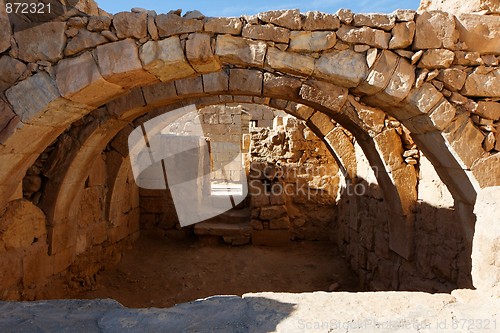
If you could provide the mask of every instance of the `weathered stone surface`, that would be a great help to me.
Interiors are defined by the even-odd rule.
[[[460,115],[442,132],[449,145],[454,151],[462,165],[463,169],[470,169],[476,160],[482,157],[485,153],[482,147],[482,143],[484,139],[484,136],[480,130],[475,127],[470,119],[467,115]]]
[[[127,88],[132,88],[136,86],[146,85],[157,81],[156,77],[144,70],[139,59],[138,47],[132,39],[125,40],[111,43],[97,47],[96,52],[98,60],[100,71],[105,80],[111,83]]]
[[[340,28],[340,19],[336,15],[332,14],[323,13],[318,11],[310,11],[305,14],[305,19],[303,23],[303,30],[307,31],[326,30],[336,30]]]
[[[216,53],[223,62],[238,65],[246,65],[262,67],[264,63],[264,59],[266,52],[267,46],[265,42],[254,41],[243,38],[224,35],[217,36],[216,49]]]
[[[458,34],[455,29],[455,21],[453,15],[438,11],[433,11],[429,12],[424,12],[417,16],[416,23],[416,32],[413,45],[414,50],[438,48],[455,49],[455,44],[458,39]]]
[[[13,111],[7,103],[0,99],[0,144],[3,144],[15,131],[20,121],[20,119]]]
[[[497,1],[493,0],[472,0],[465,2],[458,0],[446,0],[438,1],[426,0],[422,0],[418,9],[420,11],[442,10],[443,11],[452,13],[456,15],[462,13],[490,14],[500,14],[500,5]]]
[[[161,14],[156,17],[156,23],[159,33],[160,37],[169,37],[173,35],[177,35],[185,33],[199,32],[203,30],[203,26],[204,24],[202,20],[192,19],[186,19],[174,14]]]
[[[414,21],[416,15],[416,11],[415,10],[401,9],[396,9],[392,14],[396,17],[396,21],[398,22],[402,21],[405,22],[410,21]]]
[[[370,107],[357,102],[352,96],[349,96],[349,101],[356,111],[359,117],[368,128],[372,136],[381,132],[385,125],[386,113],[376,108]]]
[[[66,47],[64,52],[66,56],[70,56],[78,53],[89,48],[93,48],[99,45],[107,43],[108,39],[103,36],[99,33],[93,33],[86,30],[80,30],[78,34],[69,41]]]
[[[398,119],[402,119],[402,120],[411,118],[411,117],[429,113],[438,103],[442,100],[443,96],[432,84],[428,83],[424,83],[420,88],[415,88],[411,90],[406,100],[408,103],[403,109],[401,114],[398,114]]]
[[[380,29],[387,31],[390,31],[395,25],[396,18],[392,15],[380,14],[354,14],[354,26],[359,27],[363,27],[365,26],[373,28]]]
[[[177,80],[175,81],[175,85],[177,92],[178,96],[189,95],[194,95],[203,93],[203,85],[201,76],[198,76],[194,77]]]
[[[214,55],[214,51],[212,48],[211,38],[209,34],[197,33],[189,35],[188,39],[186,42],[186,55],[189,62],[194,69],[199,73],[207,73],[216,71],[220,70],[221,67]]]
[[[45,225],[46,223],[45,216],[41,210],[30,202],[26,200],[19,200],[12,202],[4,215],[0,219],[0,228],[4,231],[2,235],[2,239],[7,249],[19,249],[28,248],[33,243],[34,239],[40,239],[47,234]]]
[[[272,41],[280,43],[289,43],[290,33],[288,29],[272,26],[274,25],[252,25],[248,24],[243,27],[242,34],[243,37],[247,38]]]
[[[195,73],[194,69],[189,64],[185,57],[183,49],[182,49],[179,37],[175,36],[158,41],[150,41],[144,44],[140,49],[140,58],[145,69],[149,72],[157,77],[164,82],[186,77]]]
[[[263,76],[262,72],[256,70],[236,69],[231,69],[229,77],[229,91],[238,93],[247,94],[253,94],[260,95],[262,91]]]
[[[309,127],[314,128],[318,130],[322,137],[325,137],[335,126],[335,125],[332,120],[329,116],[321,112],[317,111],[309,118],[308,125]]]
[[[130,38],[134,38],[139,39],[143,38],[147,36],[147,13],[139,13],[121,12],[114,15],[113,20],[113,26],[115,27],[117,36],[119,39]]]
[[[349,9],[342,8],[338,10],[336,14],[339,18],[342,23],[347,24],[351,24],[354,18],[354,13]]]
[[[122,87],[108,82],[103,78],[91,54],[87,52],[77,57],[62,60],[58,63],[56,78],[57,86],[62,96],[67,98],[73,101],[89,105],[98,106],[102,104],[118,94],[122,93]]]
[[[457,19],[457,27],[460,36],[459,41],[465,44],[464,51],[475,51],[483,53],[490,53],[500,55],[500,21],[498,20],[498,16],[486,16],[470,14],[460,14]]]
[[[453,68],[448,68],[450,69],[445,69],[440,72],[436,79],[444,83],[445,88],[451,91],[459,91],[464,86],[467,76],[465,72],[459,69]]]
[[[19,59],[29,62],[35,62],[40,60],[45,61],[55,62],[63,58],[63,51],[65,46],[66,40],[65,30],[66,26],[65,22],[47,22],[29,29],[22,30],[14,33],[14,37],[17,43],[19,50]]]
[[[300,80],[289,77],[281,76],[277,76],[270,73],[264,73],[264,89],[263,94],[266,96],[270,96],[284,98],[288,98],[292,100],[297,99],[299,94],[300,89],[302,85]]]
[[[287,211],[286,206],[282,205],[280,206],[272,206],[262,207],[261,210],[260,214],[260,218],[266,220],[270,220],[282,217],[282,216],[286,215]]]
[[[463,89],[459,92],[465,96],[488,97],[500,97],[500,69],[497,68],[488,73],[484,74],[479,70],[476,70],[467,76]]]
[[[163,83],[164,82],[144,87],[142,87],[143,94],[146,101],[148,105],[154,105],[158,104],[160,105],[166,102],[170,101],[177,96],[176,90],[174,82],[169,82]]]
[[[208,18],[205,20],[204,29],[205,31],[210,32],[222,34],[229,34],[238,35],[241,33],[243,24],[239,18]]]
[[[325,107],[329,109],[333,112],[339,112],[347,100],[348,92],[346,88],[339,87],[335,85],[328,83],[320,81],[314,81],[310,80],[305,82],[302,86],[300,92],[300,97],[305,100],[312,102]]]
[[[259,13],[257,16],[261,21],[279,26],[293,30],[300,30],[302,25],[300,11],[296,9],[292,10],[278,10]]]
[[[87,28],[89,31],[96,32],[100,32],[105,30],[109,30],[109,28],[112,22],[111,18],[106,16],[91,16],[88,21]]]
[[[206,74],[203,75],[203,86],[205,92],[226,92],[229,88],[229,76],[224,70],[219,72]]]
[[[284,216],[284,217],[277,218],[275,219],[271,219],[269,222],[269,229],[272,230],[288,230],[290,227],[290,220],[288,216]]]
[[[362,80],[366,77],[368,69],[364,55],[348,50],[338,52],[325,54],[318,59],[315,64],[315,74],[316,76],[330,80],[334,83],[346,87],[355,87],[359,85]]]
[[[389,42],[391,38],[391,34],[380,30],[367,27],[356,28],[344,25],[337,31],[337,37],[341,40],[345,42],[359,44],[364,44],[369,45],[373,47],[385,49],[389,48]]]
[[[275,48],[269,48],[266,57],[266,63],[271,67],[279,71],[286,73],[296,74],[298,75],[309,76],[313,73],[314,69],[315,62],[313,58],[308,56],[296,54],[288,52],[282,52]]]
[[[408,22],[404,22],[396,24],[392,31],[392,37],[389,43],[389,49],[404,49],[408,47],[412,44],[415,33],[415,23],[412,21]]]
[[[453,62],[455,56],[454,52],[446,49],[431,49],[425,51],[422,56],[418,64],[418,68],[435,69],[440,69],[449,68]]]
[[[455,51],[455,59],[454,63],[458,65],[469,66],[478,66],[483,64],[483,61],[479,53],[480,52],[473,52]]]
[[[472,166],[472,171],[475,178],[478,182],[482,189],[483,188],[494,186],[500,186],[500,152],[480,160]]]
[[[476,114],[484,118],[493,120],[495,121],[500,119],[500,104],[499,102],[495,102],[479,101],[476,108],[472,111]]]
[[[497,184],[497,186],[485,188],[479,191],[474,209],[474,213],[477,217],[473,242],[472,255],[472,276],[474,287],[481,291],[497,297],[500,295],[500,269],[497,264],[500,253],[498,247],[500,240],[500,225],[498,222],[498,213],[500,210],[500,188]],[[500,164],[497,158],[496,165]]]
[[[397,133],[395,129],[388,129],[377,135],[374,139],[377,148],[386,166],[387,171],[392,171],[401,168],[406,165],[403,161],[403,148],[400,136]]]
[[[334,47],[336,43],[336,36],[335,32],[330,32],[316,31],[312,32],[308,31],[292,31],[290,37],[290,44],[289,51],[306,52],[316,52],[320,51],[327,50]]]
[[[22,62],[18,60],[5,55],[0,58],[0,92],[4,91],[11,86],[19,79],[26,69],[26,65]]]
[[[388,83],[391,78],[391,73],[393,73],[396,68],[398,61],[398,56],[394,53],[390,51],[384,50],[377,58],[371,68],[365,80],[358,86],[357,90],[362,93],[371,95],[381,91],[386,87]]]
[[[5,8],[4,4],[3,3],[1,7],[0,5],[0,54],[9,48],[10,48],[10,38],[12,33],[10,23],[10,21]]]

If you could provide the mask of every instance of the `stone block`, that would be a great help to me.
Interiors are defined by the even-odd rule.
[[[454,52],[446,49],[429,49],[424,52],[418,64],[418,68],[423,68],[432,70],[433,69],[440,69],[449,68],[453,62],[455,57]]]
[[[13,86],[25,71],[27,67],[24,63],[18,60],[5,55],[5,56],[0,57],[0,92],[2,92]]]
[[[390,109],[391,114],[400,120],[404,120],[424,114],[428,114],[443,99],[443,95],[431,84],[426,82],[419,88],[413,88],[405,100],[406,102],[400,107],[395,107]]]
[[[456,26],[459,33],[459,39],[461,43],[463,43],[465,51],[478,52],[485,54],[493,54],[500,55],[500,23],[497,16],[489,16],[465,13],[456,16]]]
[[[358,86],[362,80],[366,77],[368,69],[364,55],[350,50],[346,50],[337,52],[325,54],[318,59],[315,64],[315,75],[328,80],[335,84],[345,87],[349,87],[349,88]]]
[[[2,290],[6,290],[21,281],[23,274],[22,259],[18,252],[12,251],[8,251],[3,253],[0,257],[0,285]]]
[[[389,49],[405,49],[410,46],[413,42],[414,37],[415,33],[415,22],[411,21],[408,22],[404,22],[396,24],[392,31],[392,37],[389,43]]]
[[[54,274],[54,263],[53,258],[49,256],[46,243],[42,241],[37,241],[28,248],[23,259],[22,257],[23,273],[22,281],[25,287],[40,285],[43,285],[43,283],[46,279]]]
[[[500,97],[500,69],[497,68],[487,73],[483,73],[477,70],[468,75],[463,88],[460,92],[463,96],[480,97]]]
[[[328,83],[320,81],[309,80],[304,83],[301,88],[300,93],[300,97],[305,100],[327,108],[333,113],[340,112],[347,100],[348,92],[346,88],[339,87],[335,85]]]
[[[314,65],[315,61],[312,57],[286,52],[281,51],[275,48],[268,48],[266,59],[266,63],[272,68],[281,72],[304,76],[311,76],[314,70]]]
[[[175,81],[175,85],[177,92],[178,96],[203,94],[203,86],[202,79],[201,75],[196,77],[188,78]]]
[[[431,11],[427,12],[424,12],[418,15],[416,19],[416,31],[413,46],[413,50],[432,49],[438,49],[443,48],[453,50],[455,49],[455,45],[458,40],[458,33],[455,29],[455,20],[453,15],[451,14],[439,11]]]
[[[289,50],[296,52],[317,52],[330,49],[334,47],[336,43],[336,33],[328,31],[292,31],[290,37],[290,43]]]
[[[173,35],[178,35],[186,33],[200,32],[203,30],[204,22],[201,20],[195,19],[183,18],[175,14],[161,14],[156,17],[156,23],[160,37],[169,37]]]
[[[179,37],[175,36],[158,41],[150,41],[144,44],[140,49],[140,56],[144,69],[157,77],[162,81],[166,82],[181,78],[187,77],[195,73],[195,72],[186,59],[180,41]]]
[[[317,134],[321,134],[321,137],[325,137],[335,126],[335,125],[332,120],[329,116],[321,112],[317,111],[309,118],[308,123],[307,123],[309,127],[317,129],[319,133]]]
[[[371,67],[368,74],[364,80],[356,89],[357,92],[364,94],[373,95],[381,91],[388,86],[390,80],[398,64],[398,55],[393,52],[385,50],[380,53]]]
[[[110,100],[123,92],[122,87],[111,83],[105,80],[100,73],[99,69],[90,52],[87,52],[77,57],[61,60],[57,66],[56,83],[62,96],[68,99],[76,102],[93,106],[99,106]]]
[[[66,47],[64,52],[65,56],[71,56],[76,54],[87,49],[93,48],[99,45],[107,43],[108,39],[103,36],[99,33],[94,33],[83,29],[78,32],[78,34],[69,41]]]
[[[177,98],[177,94],[176,89],[174,82],[164,82],[144,87],[140,88],[142,89],[145,100],[148,105],[159,105]]]
[[[255,95],[261,95],[262,89],[263,75],[261,71],[254,70],[238,69],[231,69],[229,77],[229,91],[236,93]]]
[[[369,14],[355,14],[353,22],[355,27],[363,27],[365,26],[373,28],[380,29],[387,31],[390,31],[395,25],[396,17],[392,15],[373,13]]]
[[[222,62],[229,64],[248,66],[262,67],[264,63],[264,60],[267,49],[267,43],[260,41],[255,41],[243,38],[226,35],[218,35],[216,43],[216,53],[220,58]]]
[[[242,30],[242,21],[238,18],[207,18],[205,21],[204,30],[208,32],[222,34],[226,34],[239,35]]]
[[[293,30],[300,30],[302,25],[302,20],[300,12],[298,9],[293,9],[291,10],[276,10],[264,12],[259,13],[257,16],[261,21],[272,24],[278,26],[287,28]]]
[[[264,220],[270,220],[279,218],[287,214],[287,211],[286,206],[282,205],[280,206],[270,206],[262,207],[260,213],[260,218]]]
[[[472,167],[472,172],[475,178],[479,184],[481,188],[491,187],[496,186],[500,186],[500,152],[495,154],[481,159],[475,163]]]
[[[121,12],[113,15],[113,25],[116,30],[116,34],[119,39],[132,38],[139,39],[143,38],[147,36],[147,13]]]
[[[258,25],[246,24],[243,28],[241,35],[246,38],[262,40],[266,40],[278,43],[287,43],[290,39],[290,32],[288,29],[272,26],[274,25]]]
[[[63,58],[63,52],[66,45],[66,37],[65,32],[66,26],[66,22],[48,22],[33,27],[29,29],[25,29],[14,33],[14,37],[17,43],[19,51],[19,58],[27,62],[31,62],[44,61],[55,62]]]
[[[391,38],[391,34],[387,32],[380,30],[367,27],[356,28],[351,26],[343,25],[337,32],[337,37],[341,40],[348,43],[359,44],[365,44],[376,48],[383,49],[387,49],[389,46],[389,42]]]
[[[309,31],[324,30],[328,30],[332,31],[340,28],[340,20],[337,15],[325,13],[317,11],[310,11],[305,14],[305,19],[303,22],[303,30]]]
[[[212,73],[202,75],[203,81],[203,85],[205,93],[223,92],[227,92],[229,88],[229,76],[227,72],[223,71]]]
[[[107,104],[107,110],[112,114],[119,118],[123,119],[127,119],[131,114],[135,113],[137,109],[145,106],[146,104],[142,90],[139,88],[134,88],[136,89],[131,89],[128,93],[115,99]]]
[[[329,132],[325,138],[326,141],[334,151],[341,161],[344,167],[348,173],[350,177],[354,179],[357,175],[357,164],[355,148],[349,137],[347,135],[340,127],[336,127],[331,131]]]
[[[401,168],[405,165],[402,157],[404,152],[400,136],[397,133],[395,129],[389,129],[374,137],[376,147],[382,158],[386,167],[387,171],[390,172]]]
[[[483,118],[490,119],[496,121],[500,119],[500,103],[498,102],[479,101],[476,108],[472,111],[476,114]]]
[[[459,91],[464,86],[467,76],[465,72],[459,69],[455,68],[449,68],[447,69],[441,70],[439,75],[435,78],[443,83],[445,88],[451,91]]]
[[[109,82],[120,86],[127,89],[137,86],[149,85],[158,81],[156,77],[143,69],[138,52],[138,48],[134,40],[130,39],[111,43],[97,47],[96,52],[100,71],[104,79]]]
[[[273,219],[269,221],[269,229],[272,230],[288,230],[290,227],[290,220],[288,216],[284,216],[279,218]]]
[[[110,17],[104,16],[91,16],[88,21],[87,28],[88,31],[96,32],[100,32],[105,30],[109,30],[110,26],[111,26],[112,20]],[[84,26],[84,23],[81,23],[82,27]]]
[[[271,97],[276,97],[287,98],[293,100],[298,98],[299,93],[302,83],[300,80],[289,77],[279,76],[266,72],[264,75],[264,84],[263,82],[264,90],[263,95]]]
[[[199,33],[196,33],[189,35],[188,39],[186,42],[186,55],[189,62],[194,69],[199,73],[206,73],[218,71],[221,67],[214,55],[214,50],[212,50],[211,41],[211,36],[208,34]]]

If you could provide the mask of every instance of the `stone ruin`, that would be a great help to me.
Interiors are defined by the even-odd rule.
[[[293,10],[272,11],[238,18],[210,18],[198,12],[161,14],[141,9],[109,15],[90,1],[80,3],[64,15],[24,30],[19,22],[10,22],[3,0],[0,4],[0,299],[13,301],[43,299],[46,287],[56,282],[89,284],[99,270],[114,265],[141,233],[154,233],[166,238],[192,234],[221,237],[230,244],[269,244],[298,239],[329,239],[337,245],[360,277],[363,290],[446,292],[433,300],[446,303],[438,308],[453,313],[460,305],[465,316],[482,301],[483,318],[498,318],[500,286],[498,205],[500,201],[500,12],[497,0],[455,1],[422,1],[420,11],[398,10],[391,14],[355,14],[345,8],[334,14]],[[255,188],[293,186],[320,190],[311,197],[251,193],[247,205],[249,218],[244,227],[229,232],[205,221],[193,228],[179,228],[168,191],[150,191],[137,188],[132,174],[127,139],[132,130],[148,120],[186,105],[195,105],[209,126],[222,125],[211,134],[222,135],[243,119],[249,122],[248,133],[237,133],[244,149],[242,164]],[[359,294],[279,296],[257,294],[246,296],[246,307],[261,298],[295,301],[301,315],[308,319],[307,304],[328,298],[327,304],[339,302],[369,304],[385,294]],[[396,304],[412,304],[414,310],[430,294],[387,293]],[[2,307],[37,314],[20,303],[4,303]],[[101,312],[112,311],[117,305],[108,303]],[[231,122],[220,122],[229,111]],[[310,179],[311,170],[323,170]],[[289,178],[283,170],[296,170]],[[282,330],[292,323],[283,321]],[[300,167],[311,168],[301,174]]]

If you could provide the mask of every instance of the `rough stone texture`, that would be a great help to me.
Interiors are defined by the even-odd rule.
[[[4,5],[3,4],[0,8],[0,32],[1,30],[0,37],[0,54],[9,48],[10,48],[10,39],[12,31],[11,30],[10,21],[9,19]]]
[[[459,34],[459,39],[464,45],[463,50],[484,53],[500,54],[500,44],[499,40],[500,36],[500,23],[497,16],[483,16],[471,14],[462,14],[457,17],[457,27]]]
[[[301,16],[299,10],[277,10],[275,11],[271,11],[259,13],[257,16],[261,21],[279,26],[293,30],[301,30]]]
[[[435,69],[440,69],[449,68],[453,62],[455,57],[454,52],[449,50],[443,49],[432,49],[424,52],[418,64],[418,68]]]
[[[113,18],[113,25],[116,30],[116,36],[121,39],[126,38],[135,38],[140,39],[146,37],[147,33],[147,13],[131,13],[123,12],[116,14]]]
[[[336,15],[324,13],[316,11],[310,11],[305,14],[305,20],[303,24],[303,30],[307,31],[326,30],[336,30],[340,28],[340,19]]]
[[[475,113],[484,118],[493,120],[495,121],[500,119],[500,103],[496,102],[479,101],[476,108],[474,109],[474,113]]]
[[[336,35],[334,32],[330,32],[316,31],[312,32],[306,31],[292,31],[290,36],[290,51],[303,52],[316,52],[330,49],[334,47],[336,43]]]
[[[495,154],[480,160],[472,166],[472,171],[476,179],[482,188],[494,186],[499,183],[500,179],[500,153]]]
[[[389,43],[389,49],[404,49],[408,47],[412,44],[415,33],[415,23],[412,21],[408,22],[404,22],[396,24],[392,31],[392,37]]]
[[[214,50],[212,50],[211,38],[209,34],[194,33],[196,34],[191,34],[186,42],[186,55],[189,62],[194,69],[199,73],[207,73],[216,71],[220,69],[221,67],[214,55]]]
[[[472,0],[465,2],[458,0],[444,0],[438,1],[426,0],[422,0],[420,4],[419,11],[423,11],[440,10],[451,13],[455,14],[466,13],[489,14],[500,14],[500,5],[497,1],[493,0]]]
[[[204,30],[208,32],[227,34],[239,35],[241,32],[243,26],[242,21],[238,18],[207,18],[204,25]]]
[[[290,36],[290,31],[284,28],[277,27],[270,25],[250,25],[248,24],[243,27],[242,34],[243,37],[247,38],[272,41],[279,43],[288,43]]]
[[[391,34],[380,30],[367,27],[356,28],[344,25],[337,31],[337,37],[341,40],[345,42],[352,43],[359,43],[368,45],[373,47],[385,49],[389,48],[389,42],[391,38]]]
[[[484,74],[482,71],[477,70],[468,75],[463,88],[461,91],[461,94],[467,96],[490,97],[500,97],[500,69],[497,68],[488,73]]]
[[[442,70],[436,78],[437,79],[444,83],[445,88],[451,91],[456,91],[460,90],[464,86],[467,76],[465,72],[459,69],[452,68]]]
[[[98,33],[93,33],[86,30],[80,30],[77,35],[70,40],[67,45],[64,52],[65,56],[70,56],[78,53],[84,50],[96,47],[96,46],[107,43],[108,39]]]
[[[300,75],[309,76],[313,73],[315,64],[314,59],[307,56],[305,56],[288,52],[282,52],[275,48],[268,48],[266,59],[266,63],[271,67],[282,72]]]
[[[203,26],[204,24],[202,20],[193,19],[189,19],[183,18],[175,14],[161,14],[156,17],[156,23],[160,37],[169,37],[175,35],[186,33],[198,32],[203,30]]]
[[[300,94],[301,98],[312,102],[317,104],[328,108],[334,112],[338,112],[342,107],[345,103],[347,99],[347,89],[339,87],[335,85],[319,81],[313,81],[311,82],[307,82],[301,87]]]
[[[2,56],[0,59],[0,92],[2,92],[9,88],[19,79],[26,69],[27,66],[22,62],[16,59],[12,58],[8,56]]]
[[[455,28],[455,19],[451,14],[437,11],[430,12],[424,12],[417,16],[416,21],[416,31],[413,46],[414,49],[429,49],[438,48],[455,49],[455,44],[458,38]]]
[[[389,31],[395,26],[395,22],[396,18],[392,15],[378,14],[354,14],[354,26],[360,27],[366,26],[378,29]]]
[[[179,38],[177,37],[171,37],[160,41],[150,41],[144,44],[140,49],[140,58],[143,65],[146,70],[160,79],[160,80],[165,82],[184,77],[188,74],[194,74],[195,72],[186,59]]]
[[[100,32],[105,30],[109,30],[109,28],[112,22],[112,18],[105,16],[91,16],[88,21],[87,28],[89,31],[94,32]]]
[[[499,251],[498,246],[500,239],[500,225],[498,222],[498,215],[500,200],[500,188],[499,186],[485,188],[478,192],[478,195],[474,209],[477,218],[473,243],[472,256],[472,276],[474,285],[479,291],[500,297],[500,268],[498,265]]]
[[[350,87],[356,87],[366,77],[368,68],[366,64],[365,57],[361,54],[348,50],[338,52],[325,54],[315,62],[315,74],[332,82],[341,86]]]
[[[29,62],[35,62],[40,60],[45,61],[55,62],[63,58],[63,53],[66,41],[66,36],[65,34],[66,22],[48,22],[29,29],[22,30],[14,33],[14,37],[17,43],[19,50],[19,59]]]
[[[264,58],[266,53],[267,45],[263,42],[254,41],[238,37],[234,37],[225,35],[217,36],[216,50],[216,54],[220,57],[223,62],[225,62],[237,65],[245,65],[262,66],[264,62]]]

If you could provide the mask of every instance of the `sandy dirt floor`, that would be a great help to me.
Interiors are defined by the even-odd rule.
[[[340,284],[339,291],[356,291],[358,284],[357,278],[349,269],[347,264],[330,242],[293,242],[283,247],[245,246],[233,247],[222,244],[206,244],[193,240],[162,240],[141,236],[132,249],[126,253],[121,261],[115,268],[99,273],[95,290],[79,294],[75,298],[113,298],[128,307],[169,307],[176,304],[216,295],[241,295],[245,293],[262,291],[291,292],[329,291],[336,282]]]

